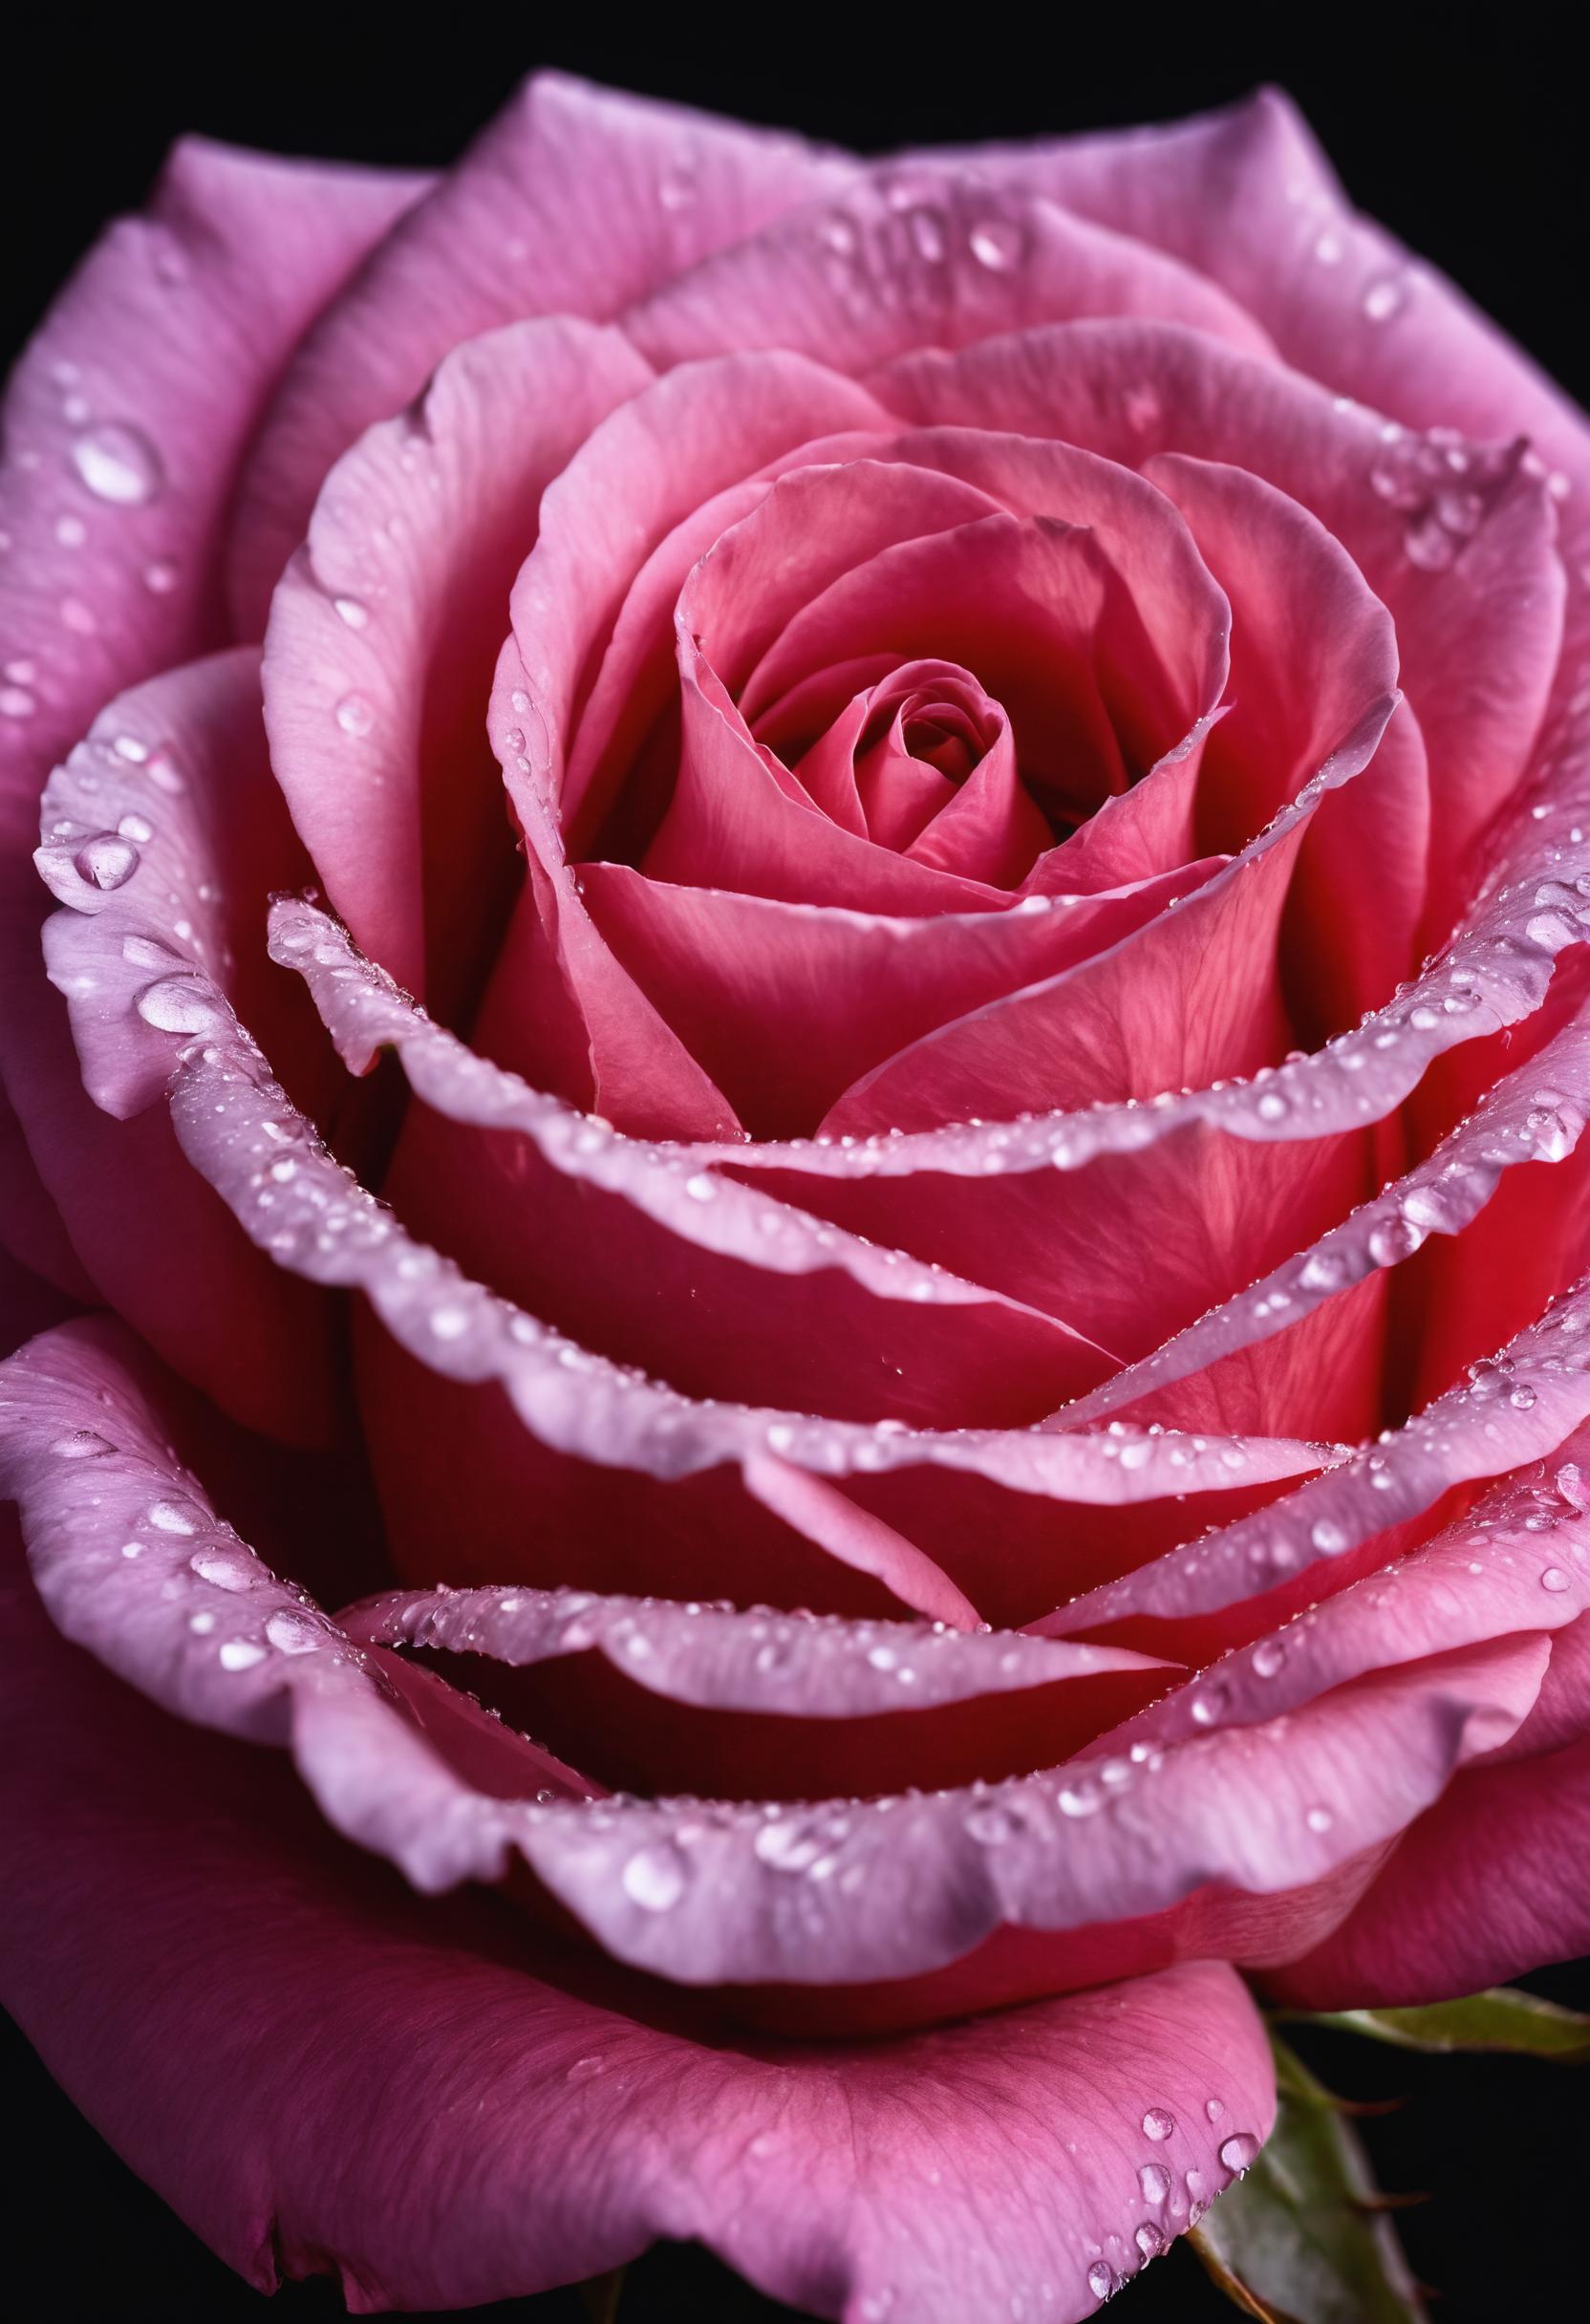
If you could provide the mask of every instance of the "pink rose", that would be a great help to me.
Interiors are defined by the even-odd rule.
[[[114,226],[60,298],[11,386],[0,516],[7,1346],[4,1454],[37,1593],[11,1577],[4,1995],[73,2098],[188,2222],[252,2282],[331,2269],[355,2307],[470,2305],[593,2274],[664,2237],[698,2237],[778,2298],[849,2320],[1085,2315],[1253,2159],[1276,2106],[1269,2049],[1242,1970],[1318,2007],[1442,1997],[1589,1946],[1590,1711],[1586,1229],[1589,443],[1582,419],[1449,289],[1350,211],[1301,122],[1274,96],[1179,128],[870,163],[543,76],[439,183],[180,147],[145,218]]]

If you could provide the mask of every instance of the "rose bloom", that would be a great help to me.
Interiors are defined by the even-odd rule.
[[[7,1561],[4,1997],[75,2102],[196,2231],[255,2285],[329,2270],[355,2309],[468,2305],[592,2275],[661,2238],[698,2238],[778,2299],[849,2322],[1087,2315],[1253,2160],[1276,2107],[1257,1990],[1317,2008],[1443,1998],[1590,1946],[1590,1533],[1587,1237],[1590,446],[1582,419],[1450,289],[1352,211],[1293,109],[1270,94],[1187,126],[871,162],[544,75],[438,181],[180,145],[144,216],[110,227],[23,356],[6,411],[3,518],[5,1485],[28,1553]]]

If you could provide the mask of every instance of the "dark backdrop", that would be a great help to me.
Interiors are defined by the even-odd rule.
[[[856,12],[742,11],[727,31],[694,10],[662,11],[672,37],[562,40],[543,48],[510,31],[504,12],[453,6],[437,17],[395,10],[172,11],[56,10],[18,70],[0,158],[0,361],[10,359],[104,217],[139,203],[171,138],[183,129],[284,151],[399,163],[445,162],[535,62],[864,147],[1095,127],[1166,118],[1231,99],[1266,78],[1293,91],[1359,202],[1450,273],[1579,398],[1590,397],[1584,287],[1590,276],[1590,207],[1583,200],[1582,92],[1544,12],[1515,8],[1471,35],[1461,11],[1293,13],[1294,30],[1237,30],[1207,10],[1099,9],[1018,35],[1013,12],[976,8],[971,39],[892,11],[887,35]],[[1401,2221],[1418,2272],[1440,2289],[1442,2324],[1488,2324],[1515,2313],[1544,2260],[1570,2255],[1586,2140],[1583,2083],[1571,2072],[1503,2060],[1424,2060],[1321,2034],[1309,2049],[1317,2068],[1343,2092],[1409,2101],[1368,2128],[1384,2184],[1433,2195]],[[316,2319],[341,2313],[325,2282],[289,2288],[271,2310],[219,2265],[99,2142],[13,2034],[3,2051],[4,2118],[25,2130],[9,2173],[11,2312],[29,2318]],[[622,2320],[767,2318],[783,2313],[738,2286],[700,2253],[663,2249],[631,2271]],[[1232,2316],[1181,2249],[1132,2291],[1125,2314],[1142,2321]],[[563,2293],[478,2313],[528,2324],[578,2324],[579,2303]],[[1590,1967],[1531,1981],[1558,1998],[1590,2009]]]

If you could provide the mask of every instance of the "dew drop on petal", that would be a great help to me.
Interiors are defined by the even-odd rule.
[[[334,715],[336,724],[347,735],[356,738],[364,737],[373,730],[375,723],[375,709],[366,697],[356,693],[351,693],[342,698],[335,706]]]
[[[659,1912],[669,1910],[683,1895],[686,1884],[686,1867],[677,1849],[667,1843],[643,1848],[628,1861],[621,1875],[622,1888],[631,1901],[648,1911]]]
[[[265,1625],[265,1636],[271,1646],[283,1653],[292,1655],[312,1651],[321,1642],[324,1634],[322,1626],[309,1615],[290,1608],[280,1608],[269,1615]]]
[[[1170,2139],[1175,2131],[1175,2121],[1173,2116],[1164,2108],[1154,2107],[1147,2111],[1142,2120],[1142,2131],[1150,2140],[1161,2142]]]
[[[1251,2134],[1238,2133],[1226,2140],[1219,2148],[1219,2160],[1224,2167],[1235,2174],[1240,2175],[1250,2167],[1259,2151],[1259,2141]]]
[[[1150,2203],[1162,2203],[1169,2197],[1171,2183],[1169,2171],[1156,2162],[1142,2165],[1137,2174],[1144,2198]]]
[[[110,1441],[97,1431],[86,1428],[78,1428],[51,1443],[50,1452],[57,1457],[67,1459],[77,1459],[101,1456],[115,1450]]]
[[[103,832],[85,843],[74,856],[74,867],[86,883],[103,892],[110,892],[122,886],[137,871],[140,860],[138,850],[128,838],[116,833]]]
[[[198,1531],[198,1521],[192,1510],[169,1499],[158,1499],[150,1505],[146,1514],[148,1522],[161,1532],[181,1536],[190,1536]]]
[[[136,1005],[139,1016],[156,1029],[177,1034],[198,1034],[217,1029],[225,1021],[224,1008],[211,989],[195,976],[176,975],[157,979],[137,995]]]
[[[223,1643],[219,1650],[219,1658],[223,1668],[229,1671],[241,1671],[253,1667],[266,1659],[266,1649],[256,1643],[245,1640],[233,1640]]]
[[[119,423],[106,423],[85,430],[72,442],[72,463],[83,484],[97,498],[119,506],[141,506],[158,497],[164,480],[161,459],[147,437],[134,427]]]

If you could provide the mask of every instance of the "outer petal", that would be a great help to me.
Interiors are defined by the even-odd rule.
[[[191,139],[176,147],[144,216],[117,223],[82,265],[18,364],[6,398],[0,491],[0,1066],[23,1107],[35,1065],[5,1058],[13,1042],[32,1041],[41,1005],[52,1045],[62,1038],[38,973],[37,932],[42,901],[27,861],[35,843],[37,799],[53,759],[77,740],[107,698],[163,668],[227,641],[213,565],[216,534],[262,400],[305,326],[426,182],[417,177],[270,159]]]
[[[392,1877],[315,1828],[285,1773],[245,1745],[194,1737],[63,1646],[13,1583],[6,1605],[8,1808],[4,1995],[59,2079],[127,2160],[251,2283],[330,2270],[355,2310],[464,2306],[531,2292],[624,2263],[659,2236],[701,2239],[771,2295],[854,2324],[897,2303],[933,2324],[1025,2302],[1058,2319],[1084,2317],[1137,2261],[1143,2221],[1168,2238],[1232,2173],[1218,2155],[1232,2134],[1265,2135],[1275,2107],[1263,2031],[1236,1977],[1213,1964],[883,2046],[787,2049],[627,2013],[621,1985],[578,1993],[544,1982],[490,1904],[412,1901]],[[1146,2202],[1138,2175],[1146,2161],[1169,2166],[1164,2199]],[[1174,2116],[1172,2139],[1150,2146],[1141,2125],[1150,2108]]]
[[[1001,145],[916,158],[919,165],[972,166],[1000,189],[1015,185],[1045,194],[1082,216],[1169,253],[1222,289],[1267,330],[1283,357],[1296,369],[1421,428],[1445,424],[1482,436],[1528,432],[1554,462],[1581,468],[1587,456],[1584,417],[1459,290],[1352,207],[1306,122],[1284,92],[1265,89],[1233,106],[1165,128],[1114,131],[1025,146]]]
[[[301,1441],[325,1433],[331,1392],[325,1311],[290,1289],[194,1182],[159,1099],[170,1070],[172,1028],[193,1032],[226,1007],[204,972],[249,1017],[308,1108],[318,1113],[329,1091],[318,1043],[263,953],[266,892],[274,881],[296,882],[306,869],[271,775],[260,721],[258,651],[246,647],[171,672],[110,703],[50,782],[43,801],[38,870],[64,904],[45,928],[46,958],[56,991],[14,1028],[22,1111],[42,1173],[100,1291],[183,1372],[247,1425]]]
[[[593,87],[552,72],[531,77],[307,339],[269,415],[243,487],[234,532],[232,594],[245,634],[258,634],[274,579],[305,530],[322,478],[362,429],[406,406],[448,351],[482,333],[523,317],[562,313],[603,320],[711,250],[731,243],[796,203],[852,181],[857,165],[789,138]]]
[[[1152,248],[1074,216],[1021,187],[996,192],[985,179],[889,165],[834,203],[791,214],[659,288],[625,314],[625,329],[659,365],[747,347],[789,347],[853,373],[918,345],[956,347],[1012,329],[1085,315],[1141,314],[1202,329],[1250,353],[1269,354],[1269,340],[1251,315],[1205,278]]]
[[[1361,1904],[1335,1933],[1295,1964],[1268,1979],[1278,1997],[1311,2009],[1408,2004],[1452,1998],[1584,1952],[1590,1946],[1590,1886],[1583,1868],[1590,1858],[1590,1739],[1582,1738],[1549,1755],[1467,1771],[1406,1836]]]

